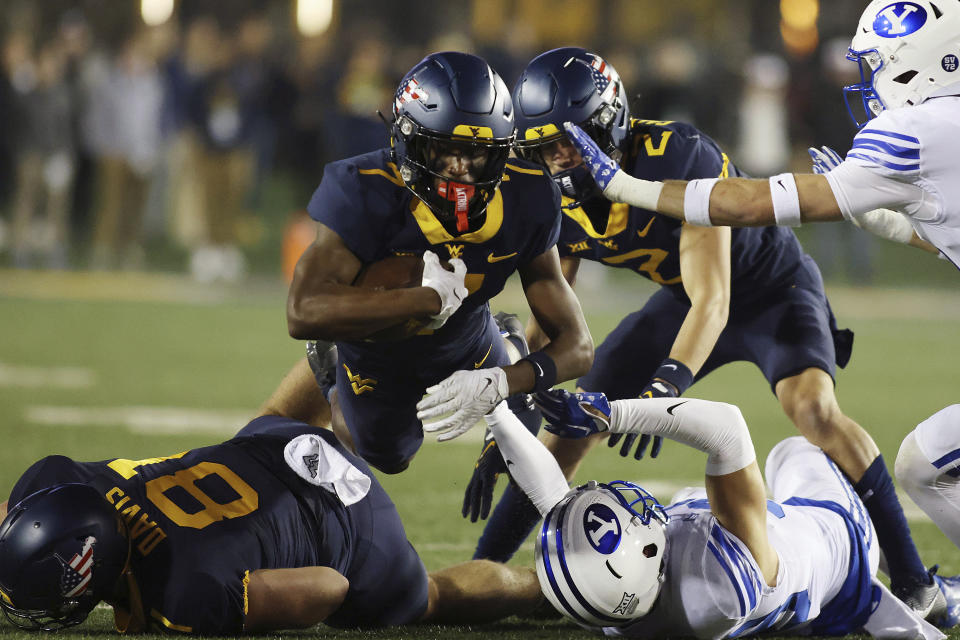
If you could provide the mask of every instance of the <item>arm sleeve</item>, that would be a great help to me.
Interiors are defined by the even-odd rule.
[[[553,456],[540,441],[523,426],[504,401],[499,404],[485,419],[497,443],[512,478],[521,488],[543,516],[564,497],[569,489],[565,477]]]
[[[725,475],[745,468],[756,459],[754,448],[747,426],[739,409],[734,405],[698,399],[652,398],[618,400],[611,403],[610,433],[642,433],[661,436],[683,443],[708,454],[705,474],[713,476]]]

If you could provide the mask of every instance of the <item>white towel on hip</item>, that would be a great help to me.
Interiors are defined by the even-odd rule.
[[[371,485],[371,479],[353,465],[333,446],[317,435],[311,434],[304,434],[293,439],[285,446],[284,457],[287,464],[296,474],[311,484],[321,487],[337,496],[345,506],[349,506],[363,499],[367,494]]]

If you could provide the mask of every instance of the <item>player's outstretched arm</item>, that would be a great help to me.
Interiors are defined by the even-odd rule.
[[[286,629],[307,628],[322,622],[340,607],[348,592],[350,582],[341,574],[330,567],[301,567],[282,569],[264,569],[251,572],[247,590],[248,606],[244,629],[247,633]]]
[[[549,342],[549,338],[540,326],[535,317],[531,315],[526,328],[526,339],[530,350],[535,351],[542,350]],[[572,288],[575,282],[577,273],[580,265],[580,259],[571,257],[560,257],[561,270],[565,279]]]
[[[726,178],[685,181],[673,180],[662,182],[634,178],[623,171],[575,124],[565,123],[568,135],[583,157],[594,178],[608,199],[650,210],[700,226],[764,226],[769,225],[796,226],[803,222],[839,220],[843,218],[835,197],[825,177],[807,174],[782,174],[769,179]]]
[[[766,525],[766,491],[747,426],[739,409],[729,404],[695,399],[656,398],[619,400],[611,403],[609,429],[611,433],[643,433],[663,436],[686,444],[708,454],[705,472],[705,484],[712,511],[722,526],[738,537],[750,550],[757,562],[768,585],[775,585],[780,559],[769,541]]]
[[[351,286],[363,265],[336,233],[319,222],[317,239],[303,254],[296,267],[287,300],[287,320],[289,334],[297,339],[348,340],[360,339],[411,318],[425,318],[452,313],[467,294],[463,283],[466,267],[454,272],[447,272],[440,267],[431,271],[425,264],[425,280],[431,272],[439,280],[450,279],[438,285],[382,290],[369,289]]]

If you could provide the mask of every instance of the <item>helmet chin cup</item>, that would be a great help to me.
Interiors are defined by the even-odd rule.
[[[564,208],[573,209],[580,207],[582,203],[593,198],[602,197],[602,193],[585,165],[582,163],[578,166],[550,175],[564,197],[574,199],[572,203],[563,206]]]

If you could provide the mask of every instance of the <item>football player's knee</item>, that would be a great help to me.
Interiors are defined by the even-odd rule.
[[[835,436],[837,431],[841,427],[840,420],[842,414],[833,396],[824,394],[812,394],[808,395],[796,394],[789,401],[784,403],[784,409],[803,434],[809,437],[815,434],[819,438],[829,438]]]
[[[912,495],[914,490],[933,485],[940,471],[929,462],[920,449],[916,442],[916,431],[907,435],[900,446],[895,463],[894,470],[897,481],[906,491]]]
[[[397,461],[383,461],[381,462],[368,460],[369,464],[381,472],[389,475],[398,474],[404,471],[409,467],[412,457]]]

